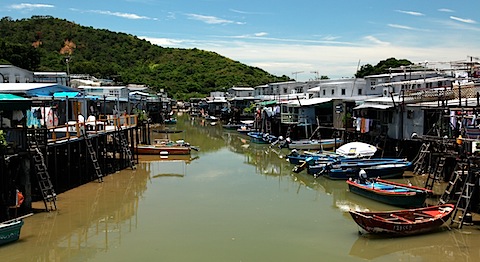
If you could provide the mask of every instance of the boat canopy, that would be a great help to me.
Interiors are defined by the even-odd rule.
[[[387,109],[393,107],[393,105],[378,104],[374,103],[366,103],[359,105],[353,108],[354,110],[361,109],[371,108],[376,109]]]

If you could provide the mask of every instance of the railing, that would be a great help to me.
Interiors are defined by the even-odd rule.
[[[123,115],[119,116],[109,115],[100,115],[99,120],[88,120],[84,122],[78,121],[70,121],[63,125],[48,127],[48,133],[52,136],[49,136],[48,143],[53,143],[77,138],[82,137],[85,131],[90,134],[94,134],[110,132],[125,128],[134,127],[137,125],[137,115]]]

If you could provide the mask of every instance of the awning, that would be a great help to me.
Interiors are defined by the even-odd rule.
[[[57,92],[53,94],[53,97],[56,98],[71,98],[75,97],[80,93],[78,92]]]
[[[311,106],[326,103],[332,101],[332,98],[310,98],[312,99],[307,99],[293,100],[289,101],[289,103],[288,104],[292,106]]]
[[[273,100],[269,101],[264,101],[259,103],[260,106],[264,106],[273,105],[277,104],[277,101]]]
[[[13,110],[25,110],[30,108],[32,102],[30,99],[19,96],[18,96],[11,94],[0,93],[0,110],[4,110],[8,111]]]
[[[361,109],[371,108],[374,109],[387,109],[393,107],[393,105],[378,104],[372,103],[366,103],[362,104],[353,108],[354,110]]]

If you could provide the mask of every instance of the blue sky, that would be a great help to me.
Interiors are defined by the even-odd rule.
[[[132,34],[164,47],[195,48],[211,51],[245,64],[261,68],[273,74],[294,77],[299,81],[314,79],[318,75],[326,75],[332,78],[353,77],[358,65],[370,64],[374,65],[387,58],[407,59],[415,63],[428,63],[429,67],[447,68],[450,62],[480,57],[480,0],[445,1],[441,0],[405,0],[401,1],[379,0],[338,0],[334,1],[302,0],[292,1],[278,0],[274,1],[248,0],[235,1],[231,0],[83,0],[79,1],[57,0],[45,0],[38,2],[2,0],[0,4],[0,17],[8,16],[14,19],[29,18],[33,15],[47,15],[68,20],[84,26]]]

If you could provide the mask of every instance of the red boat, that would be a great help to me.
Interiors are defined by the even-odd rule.
[[[365,212],[349,210],[350,214],[356,223],[367,232],[378,234],[386,234],[402,236],[424,233],[430,231],[440,228],[450,217],[455,207],[451,204],[442,204],[444,205],[439,205],[421,208],[392,211]]]

